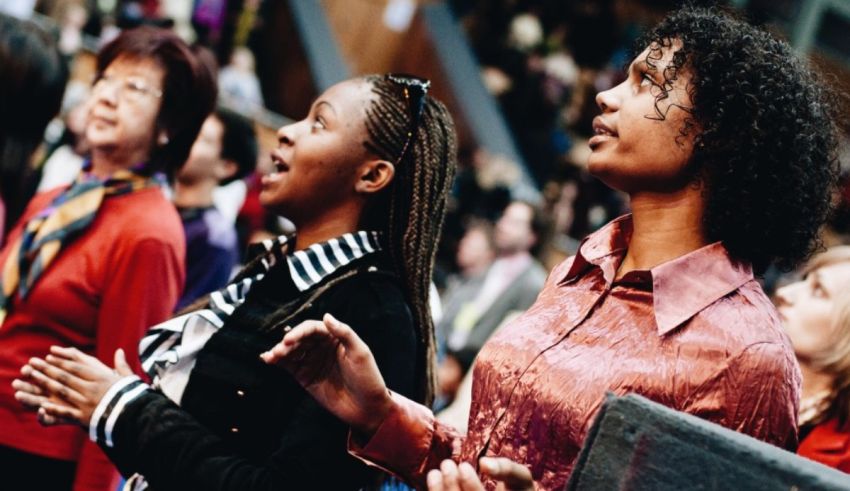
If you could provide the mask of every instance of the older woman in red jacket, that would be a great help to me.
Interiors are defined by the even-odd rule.
[[[188,46],[171,32],[150,27],[124,32],[98,54],[96,79],[89,104],[86,138],[91,144],[91,159],[73,185],[37,194],[9,236],[0,258],[2,273],[0,299],[0,345],[4,346],[0,363],[0,469],[5,483],[25,483],[26,489],[113,491],[118,474],[97,446],[86,440],[84,431],[71,426],[45,428],[15,400],[12,380],[19,376],[20,367],[32,357],[46,355],[51,345],[70,345],[109,361],[117,348],[125,349],[130,360],[138,360],[137,345],[148,326],[168,319],[183,288],[185,246],[180,218],[160,186],[186,159],[198,131],[214,104],[216,91],[214,75],[194,57]]]

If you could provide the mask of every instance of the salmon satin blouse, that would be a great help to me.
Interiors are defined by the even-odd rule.
[[[631,216],[616,219],[583,241],[578,254],[554,268],[533,307],[495,334],[482,349],[474,366],[472,404],[466,436],[435,420],[429,409],[394,394],[395,409],[363,448],[351,440],[350,449],[354,455],[423,488],[426,473],[446,457],[475,464],[480,456],[504,456],[529,467],[539,488],[560,490],[565,485],[589,428],[608,390],[617,394],[636,393],[677,410],[684,411],[784,448],[795,449],[801,377],[796,359],[771,302],[753,276],[750,265],[732,259],[722,244],[716,242],[647,271],[633,271],[614,281],[631,236]],[[484,481],[487,489],[495,489],[495,483]]]

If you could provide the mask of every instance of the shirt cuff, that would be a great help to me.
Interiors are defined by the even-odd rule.
[[[397,394],[391,392],[394,408],[378,428],[374,434],[364,446],[360,446],[349,432],[348,450],[351,455],[370,465],[399,476],[407,480],[422,473],[426,464],[434,433],[435,421],[433,413],[426,407]]]
[[[145,391],[151,388],[137,376],[129,375],[115,382],[103,396],[92,414],[89,424],[89,438],[95,443],[109,447],[113,447],[112,433],[117,420],[126,405],[139,396]]]

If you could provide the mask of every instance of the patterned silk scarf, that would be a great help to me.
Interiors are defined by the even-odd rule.
[[[21,236],[15,243],[3,266],[0,295],[0,326],[5,319],[11,300],[17,291],[21,299],[25,298],[41,275],[64,247],[84,232],[94,219],[105,197],[121,195],[162,184],[162,177],[144,177],[130,170],[121,170],[102,180],[88,173],[91,164],[87,164],[73,185],[54,199],[48,207],[39,213],[27,223]]]

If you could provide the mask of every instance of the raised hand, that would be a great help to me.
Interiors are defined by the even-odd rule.
[[[435,469],[429,472],[427,476],[428,491],[484,491],[484,486],[472,466],[465,462],[459,465],[451,460],[443,460],[439,470]],[[493,458],[485,457],[480,459],[479,464],[481,472],[499,482],[496,491],[534,491],[535,487],[532,476],[527,467],[505,458]]]
[[[281,342],[260,357],[267,363],[277,365],[288,370],[316,401],[363,436],[371,436],[394,407],[391,397],[369,348],[349,326],[326,314],[322,321],[305,321],[288,332]]]
[[[54,346],[45,359],[33,358],[20,370],[24,379],[16,379],[12,384],[16,391],[15,396],[25,407],[38,410],[40,422],[47,425],[66,423],[74,423],[84,426],[88,425],[94,410],[101,399],[111,386],[123,377],[132,373],[122,350],[117,350],[114,358],[116,369],[112,369],[94,357],[85,354],[74,348],[65,348]]]

